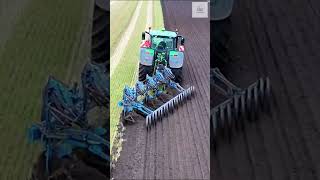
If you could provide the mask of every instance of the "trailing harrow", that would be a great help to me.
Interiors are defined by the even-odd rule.
[[[216,106],[211,110],[211,115],[210,117],[211,121],[212,139],[215,146],[217,142],[217,137],[220,133],[230,135],[232,131],[233,126],[239,127],[240,124],[239,119],[249,119],[254,120],[256,117],[256,113],[259,112],[259,107],[268,107],[264,104],[270,105],[267,101],[270,99],[271,92],[270,81],[268,77],[264,78],[261,78],[257,81],[249,86],[245,89],[240,88],[232,83],[222,74],[218,68],[211,69],[211,84],[215,90],[223,95],[229,99]]]
[[[82,88],[78,88],[77,83],[71,88],[52,77],[49,78],[43,92],[43,101],[42,106],[41,121],[32,125],[28,132],[28,137],[31,142],[39,141],[43,144],[46,157],[46,170],[49,174],[50,162],[53,156],[61,158],[72,154],[73,150],[78,149],[85,149],[101,158],[107,162],[110,162],[109,151],[109,143],[108,136],[109,132],[104,127],[92,127],[89,123],[87,117],[87,112],[92,108],[96,106],[103,106],[108,108],[109,99],[108,94],[109,90],[108,85],[108,79],[102,66],[101,66],[90,63],[84,67],[81,78],[82,80]]]
[[[177,83],[173,81],[175,77],[169,68],[160,64],[159,64],[153,76],[146,75],[146,79],[144,82],[140,81],[137,82],[134,88],[126,86],[123,91],[123,99],[119,102],[119,106],[123,107],[123,114],[124,120],[133,121],[135,120],[130,113],[136,112],[146,117],[146,123],[147,129],[159,119],[168,114],[168,112],[192,95],[195,88],[192,86],[186,89],[182,87]],[[163,103],[160,106],[155,108],[150,106],[150,102],[159,100]],[[163,96],[170,97],[170,99],[166,102],[161,101],[166,98],[160,98]]]

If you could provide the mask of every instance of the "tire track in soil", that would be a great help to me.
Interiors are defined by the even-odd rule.
[[[178,28],[180,32],[186,39],[185,65],[183,71],[185,88],[193,84],[196,88],[196,94],[191,100],[187,101],[174,112],[160,121],[152,128],[150,132],[146,132],[144,121],[140,121],[135,124],[126,127],[126,136],[131,138],[127,141],[123,143],[123,150],[114,170],[112,175],[116,179],[124,179],[128,178],[137,179],[147,178],[166,179],[209,179],[209,159],[210,155],[209,132],[209,56],[209,19],[191,19],[191,2],[166,1],[162,3],[165,25],[166,29],[171,30]],[[129,169],[140,160],[129,158],[144,152],[141,157],[144,161],[142,170],[140,164],[132,169]],[[185,9],[185,11],[177,11],[177,9]],[[141,140],[145,140],[145,144],[141,144]],[[139,175],[142,171],[142,177]],[[139,149],[132,147],[138,147]]]
[[[213,179],[228,179],[236,177],[223,170],[237,163],[235,168],[238,170],[237,179],[260,179],[266,176],[270,179],[318,179],[320,167],[319,147],[319,113],[316,109],[319,105],[319,94],[320,86],[316,79],[320,73],[318,69],[320,64],[318,63],[320,42],[317,36],[320,27],[318,23],[319,17],[313,9],[319,9],[320,3],[315,1],[310,5],[310,1],[259,1],[249,0],[235,4],[234,13],[231,19],[233,23],[231,52],[234,57],[239,58],[223,69],[230,79],[238,84],[247,84],[262,75],[268,75],[271,79],[274,97],[272,103],[272,113],[268,115],[262,114],[256,123],[246,123],[245,132],[236,133],[236,136],[244,136],[251,137],[243,140],[237,137],[233,139],[231,143],[221,143],[216,155],[211,157],[211,163],[215,169],[213,169],[211,175]],[[250,153],[245,158],[254,163],[242,163],[239,157],[244,155],[238,151]],[[242,144],[248,144],[250,148],[244,148]],[[237,152],[233,154],[228,154],[233,151]],[[228,156],[234,156],[233,160]]]

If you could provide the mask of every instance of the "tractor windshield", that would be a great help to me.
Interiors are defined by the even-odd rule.
[[[155,36],[153,37],[152,38],[152,49],[155,49],[161,51],[165,51],[174,49],[175,39],[173,38],[164,37],[160,36]]]

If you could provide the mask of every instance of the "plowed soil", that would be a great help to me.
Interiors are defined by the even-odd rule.
[[[196,94],[191,100],[187,101],[166,118],[159,122],[147,133],[145,123],[143,119],[132,125],[127,125],[126,127],[121,154],[112,172],[112,176],[116,179],[148,179],[152,178],[161,179],[209,179],[210,163],[210,146],[209,99],[210,93],[209,88],[209,70],[210,66],[209,57],[210,50],[209,49],[209,38],[210,30],[209,19],[192,19],[191,1],[164,1],[162,5],[166,30],[172,30],[179,29],[180,34],[186,37],[185,50],[185,62],[183,72],[183,87],[195,86],[196,90]]]
[[[270,76],[273,92],[273,98],[271,104],[271,114],[261,114],[258,122],[246,123],[245,131],[236,133],[231,142],[225,141],[220,143],[216,153],[211,156],[211,179],[218,180],[240,179],[247,180],[254,179],[265,180],[276,179],[280,180],[287,179],[306,179],[311,180],[320,178],[320,113],[319,109],[320,103],[320,85],[319,81],[320,73],[320,52],[320,38],[319,34],[320,30],[319,17],[320,2],[315,0],[302,1],[294,0],[285,0],[281,1],[275,0],[262,1],[246,0],[244,1],[235,1],[234,11],[231,18],[232,24],[231,34],[232,42],[229,50],[234,60],[222,70],[228,77],[237,84],[244,87],[254,81],[261,76]]]

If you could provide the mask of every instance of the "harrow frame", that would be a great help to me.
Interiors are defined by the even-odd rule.
[[[256,114],[259,110],[264,108],[266,103],[264,102],[269,100],[271,95],[271,89],[269,77],[261,78],[244,89],[238,87],[231,82],[222,74],[218,68],[214,68],[211,72],[211,83],[215,89],[228,99],[216,106],[211,110],[210,121],[212,131],[212,135],[213,145],[216,146],[218,136],[222,134],[230,136],[232,132],[233,126],[239,127],[241,123],[239,120],[244,119],[254,120],[256,118]],[[270,105],[267,101],[268,107]]]

